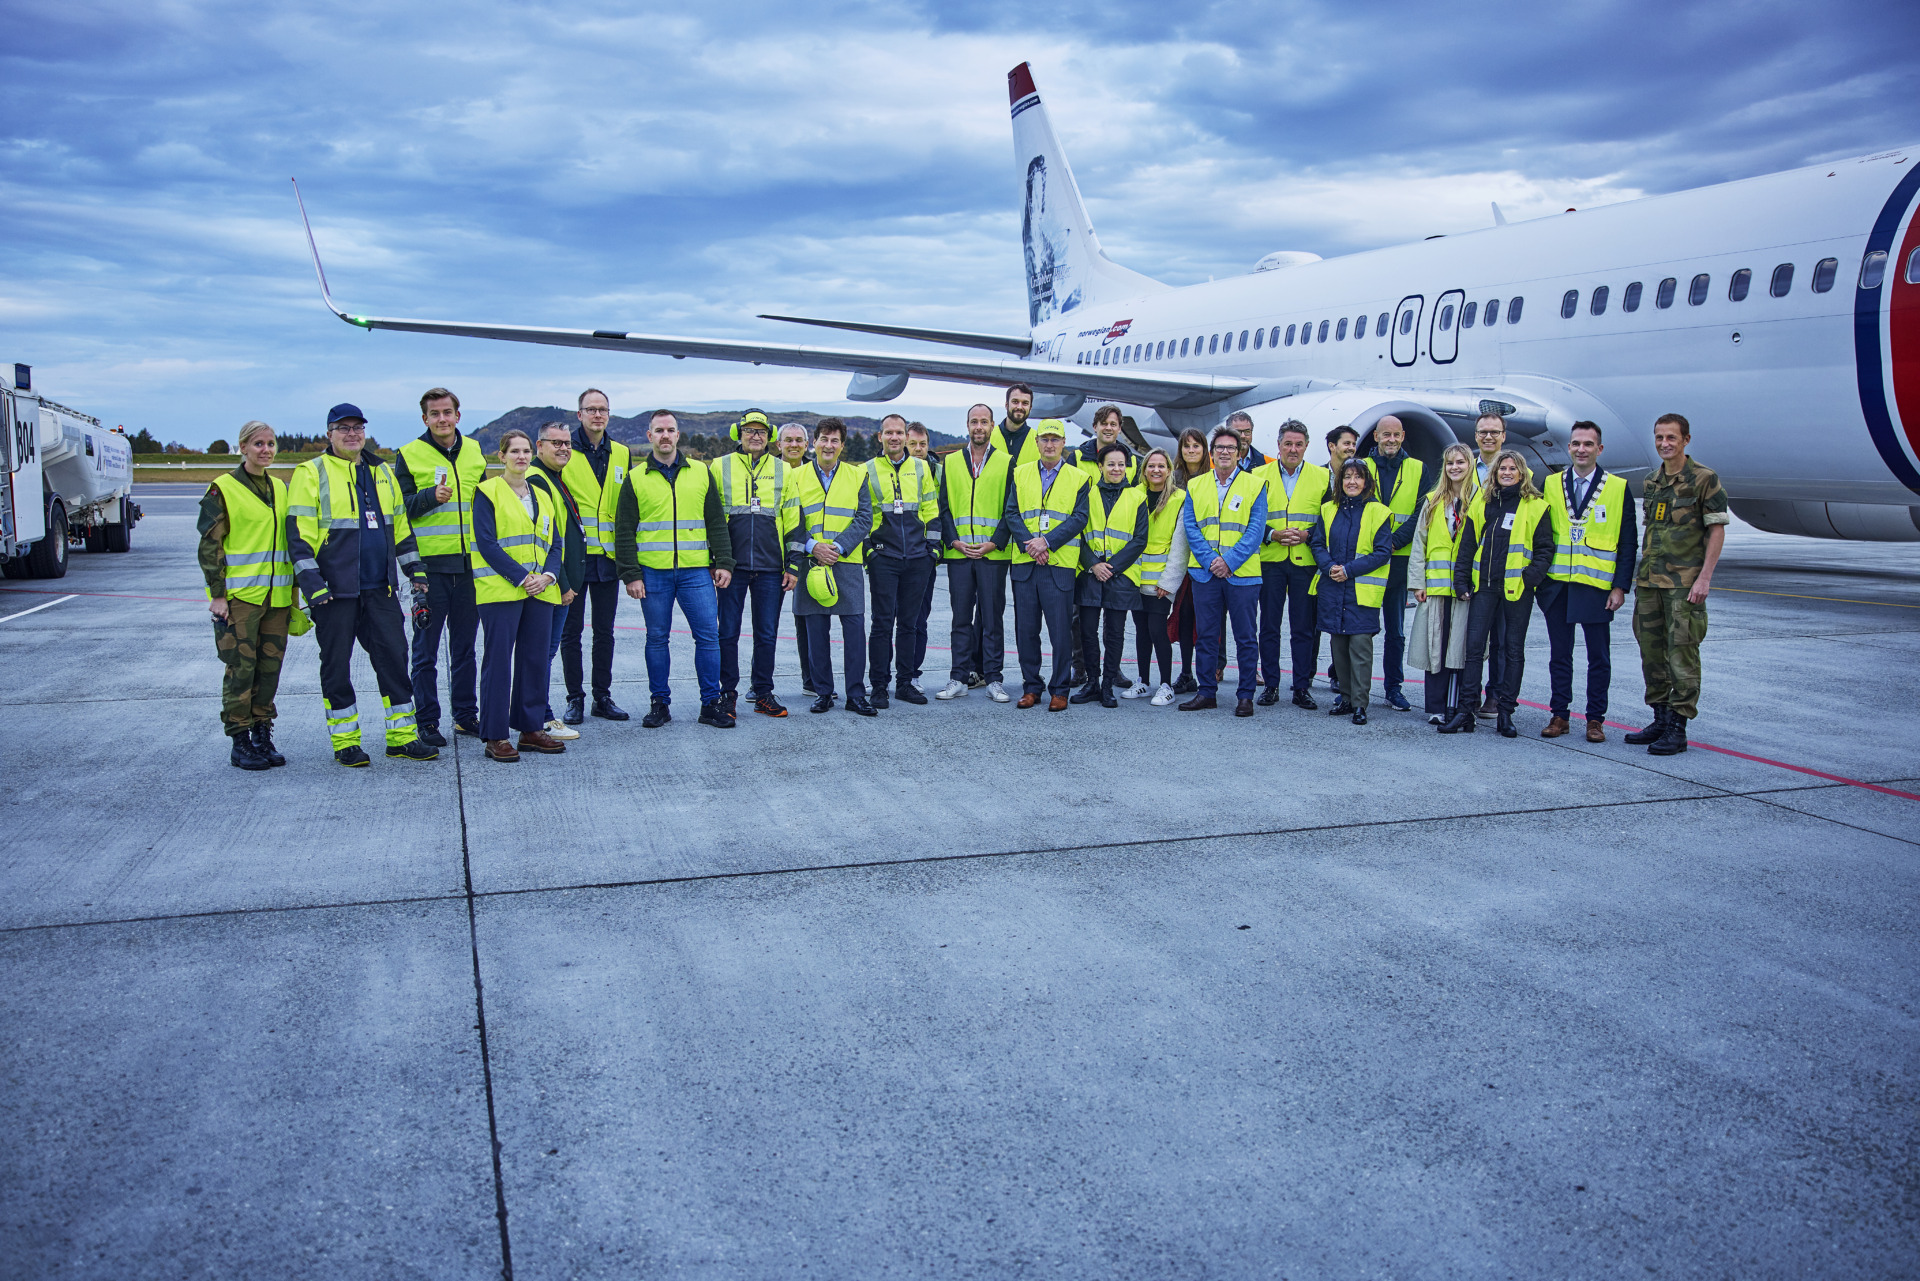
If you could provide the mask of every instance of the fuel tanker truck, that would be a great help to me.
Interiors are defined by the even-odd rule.
[[[0,557],[0,572],[7,578],[61,578],[66,572],[70,547],[77,543],[88,551],[127,552],[141,511],[132,500],[131,445],[123,434],[102,427],[98,419],[48,399],[33,390],[30,366],[0,364]]]

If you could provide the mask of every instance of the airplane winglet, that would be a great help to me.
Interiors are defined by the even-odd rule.
[[[1494,222],[1497,227],[1508,225],[1508,221],[1497,202],[1492,202],[1491,205]]]
[[[372,328],[339,308],[331,298],[330,290],[303,200],[298,190],[297,179],[290,179],[304,227],[323,300],[328,309],[345,322],[364,328]]]

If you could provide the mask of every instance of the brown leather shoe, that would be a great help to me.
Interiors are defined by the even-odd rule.
[[[504,763],[517,763],[521,759],[510,740],[487,740],[484,745],[484,754],[488,759]]]
[[[1549,722],[1540,733],[1541,737],[1550,739],[1559,737],[1569,733],[1570,725],[1566,717],[1556,715],[1551,718]]]
[[[1069,709],[1069,697],[1062,695],[1054,695],[1051,699],[1047,710],[1051,712],[1059,712]]]
[[[520,734],[517,747],[520,752],[529,751],[546,754],[562,754],[566,749],[564,744],[543,731],[527,731]]]
[[[1030,692],[1024,692],[1015,705],[1021,709],[1029,709],[1037,705],[1040,700],[1040,695]]]
[[[1587,723],[1586,732],[1586,741],[1593,743],[1605,743],[1607,739],[1603,721],[1590,719]]]

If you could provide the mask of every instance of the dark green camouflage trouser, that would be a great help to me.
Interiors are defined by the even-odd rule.
[[[256,723],[271,723],[276,717],[274,701],[288,636],[290,608],[272,608],[229,598],[227,622],[214,619],[217,651],[226,668],[222,692],[222,719],[224,731],[231,736],[245,732]]]
[[[1645,700],[1649,706],[1668,705],[1674,713],[1690,720],[1697,716],[1701,679],[1699,646],[1708,629],[1707,606],[1690,602],[1686,588],[1661,588],[1637,585],[1632,626],[1640,648],[1646,692]]]

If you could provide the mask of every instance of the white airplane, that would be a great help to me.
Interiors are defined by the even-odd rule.
[[[1543,470],[1565,464],[1568,427],[1582,418],[1603,426],[1609,468],[1636,482],[1653,467],[1652,420],[1672,410],[1691,419],[1696,455],[1720,473],[1738,515],[1764,530],[1842,539],[1920,542],[1920,165],[1905,148],[1701,189],[1509,224],[1494,205],[1491,228],[1324,260],[1297,250],[1268,254],[1249,275],[1175,289],[1118,265],[1104,254],[1026,63],[1008,73],[1020,186],[1029,332],[1002,335],[783,316],[765,318],[912,339],[991,355],[877,351],[656,335],[355,316],[335,306],[308,227],[323,298],[339,318],[361,327],[852,372],[849,400],[894,400],[914,378],[1035,389],[1034,416],[1089,417],[1092,403],[1118,403],[1156,440],[1248,410],[1264,449],[1287,417],[1321,431],[1349,423],[1363,436],[1387,413],[1406,424],[1409,450],[1433,464],[1447,442],[1471,442],[1474,420],[1489,409],[1506,415],[1510,441]]]

